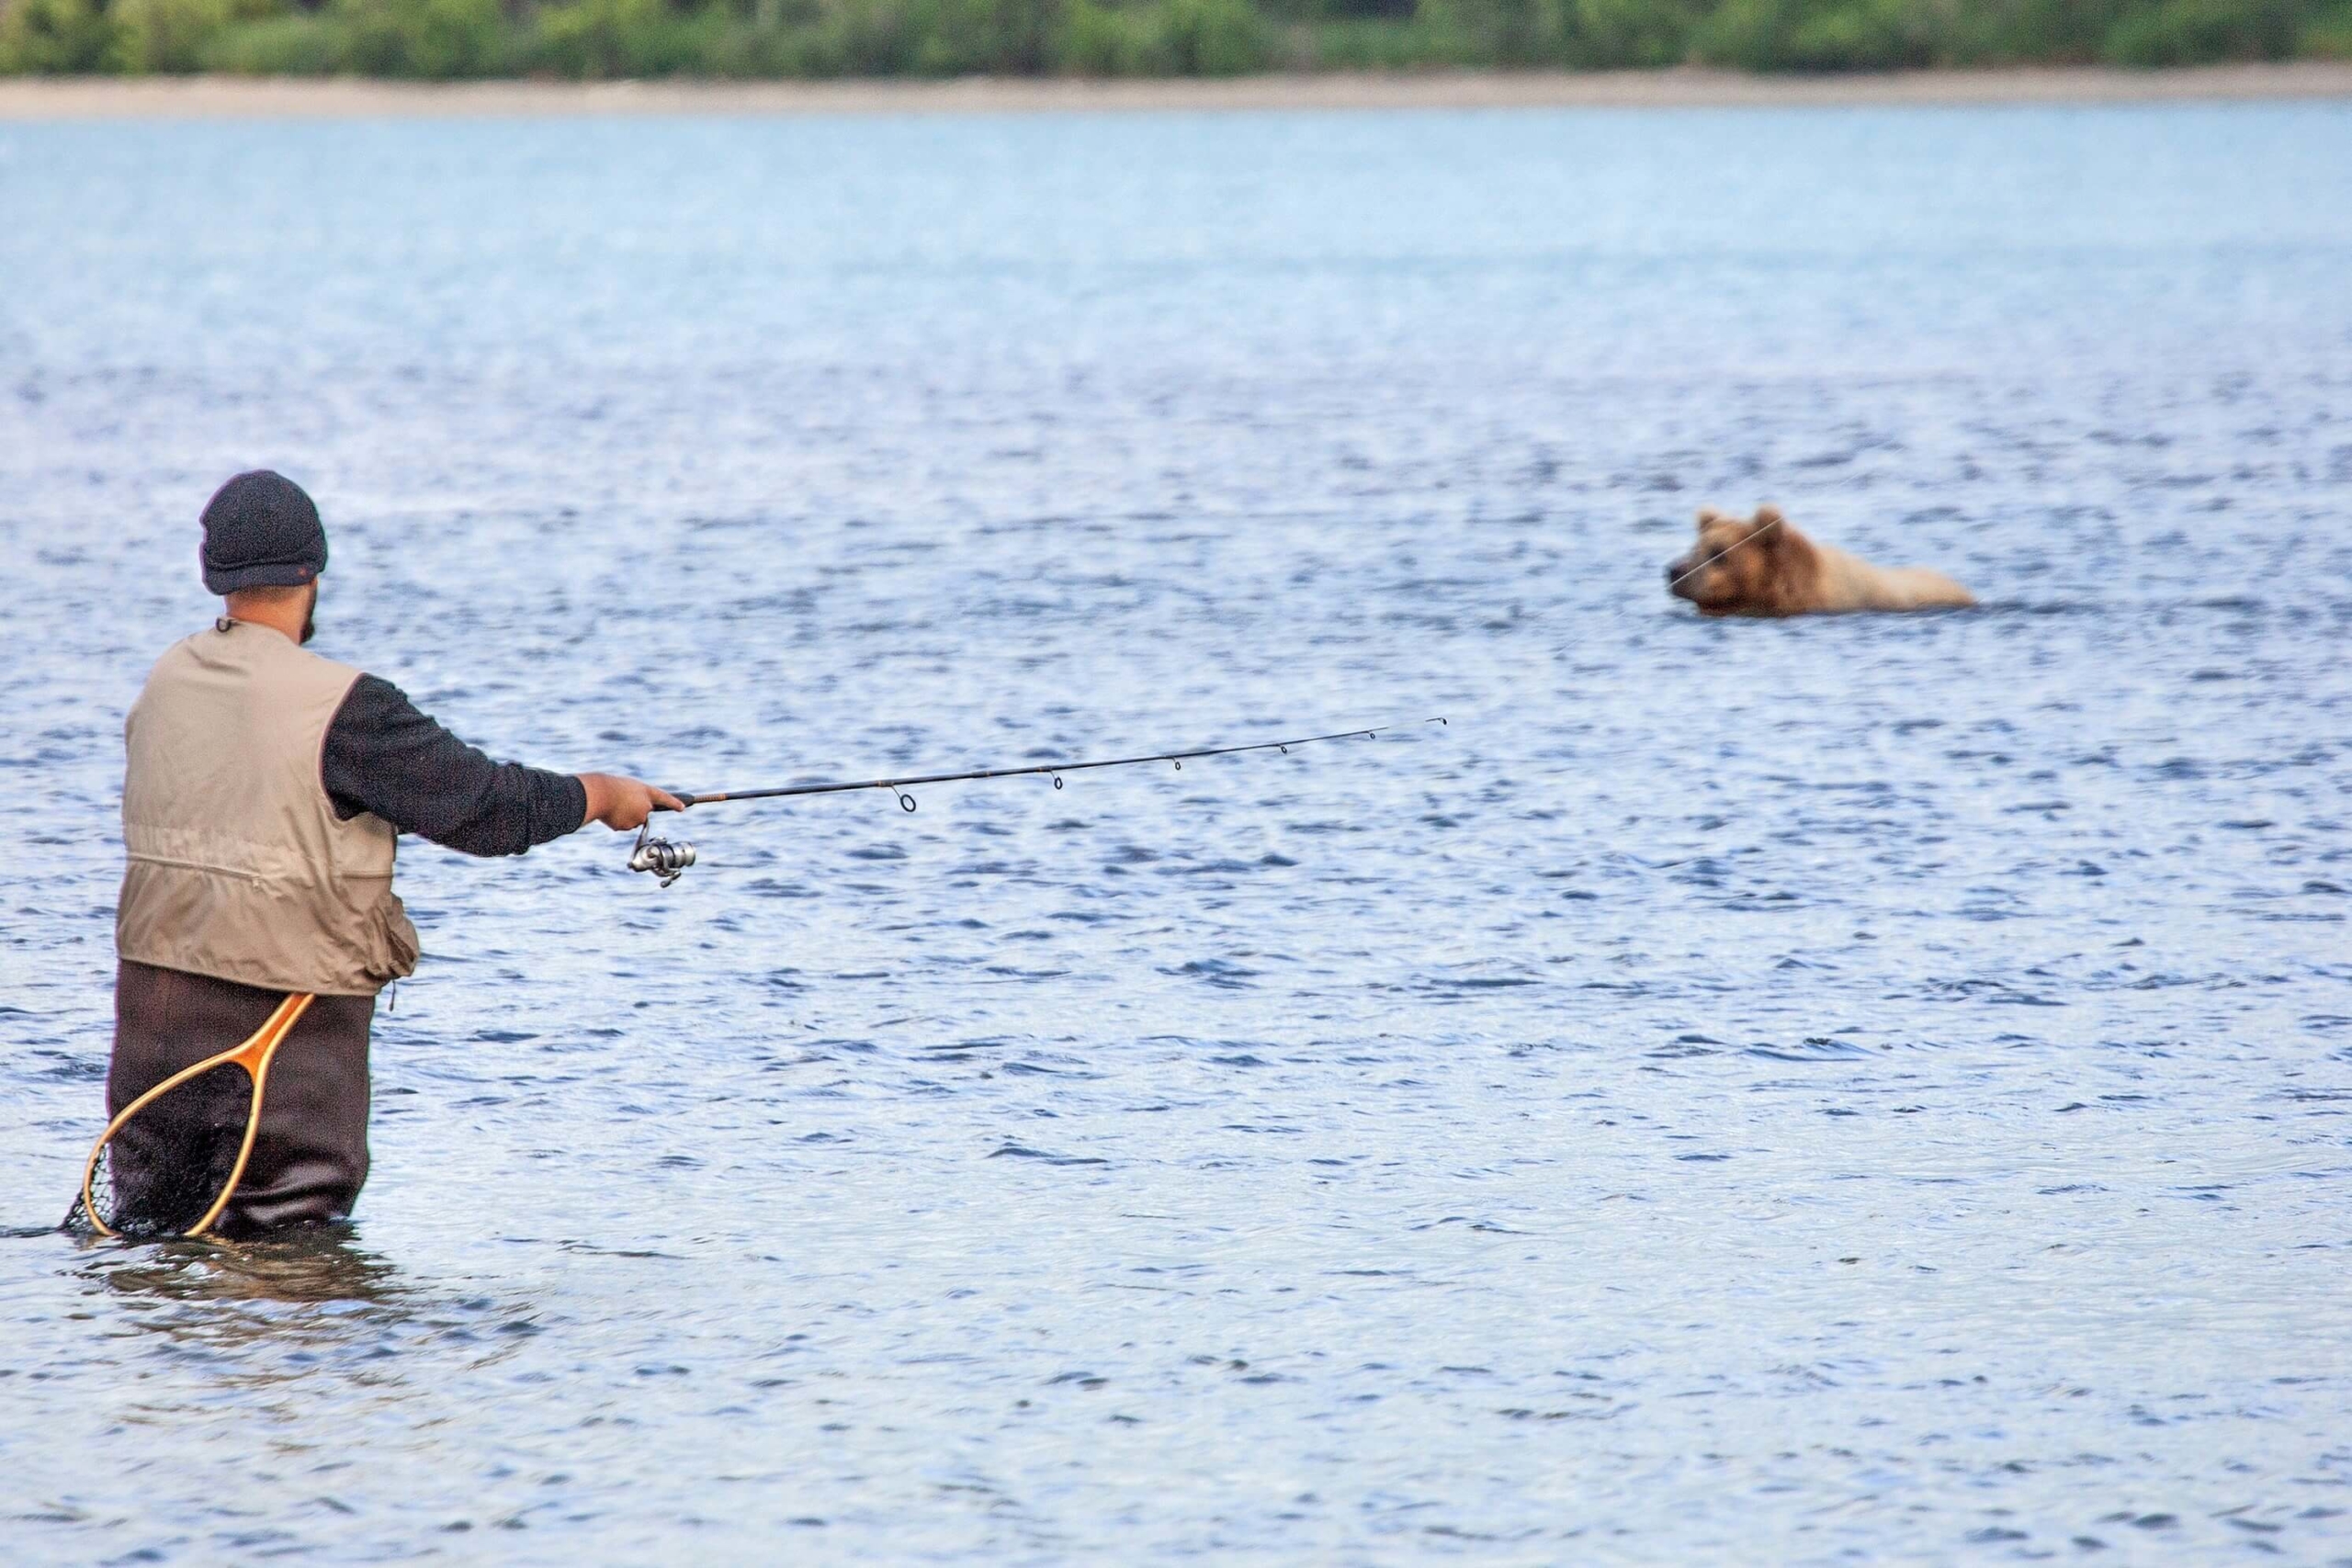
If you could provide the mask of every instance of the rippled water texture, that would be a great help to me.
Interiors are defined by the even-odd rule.
[[[599,831],[499,864],[412,846],[402,876],[431,956],[378,1030],[376,1174],[349,1235],[230,1252],[0,1239],[0,1489],[11,1561],[850,1559],[1685,1562],[2352,1556],[2352,105],[2153,109],[27,127],[0,130],[0,538],[9,569],[6,749],[16,874],[0,895],[0,1222],[38,1228],[61,1212],[97,1112],[107,1036],[120,716],[155,652],[204,620],[192,519],[220,477],[268,462],[312,487],[334,531],[321,649],[367,664],[500,753],[717,788],[1401,721],[1396,737],[1284,756],[928,791],[695,813],[703,864],[662,894]],[[1661,590],[1695,505],[1770,499],[1823,538],[1959,575],[1986,604],[1951,615],[1704,625]]]

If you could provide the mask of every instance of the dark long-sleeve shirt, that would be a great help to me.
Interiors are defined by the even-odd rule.
[[[512,855],[578,829],[586,816],[586,788],[571,775],[493,761],[418,710],[397,687],[373,675],[359,676],[329,727],[322,755],[322,783],[342,819],[370,812],[401,831],[416,833],[444,846],[477,856]]]

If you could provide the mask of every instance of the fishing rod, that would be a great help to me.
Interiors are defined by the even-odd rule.
[[[863,780],[698,793],[673,792],[684,808],[703,805],[829,795],[876,789],[890,791],[904,812],[912,813],[919,807],[911,788],[933,784],[1024,776],[1048,776],[1057,791],[1064,788],[1063,774],[1167,761],[1180,772],[1184,761],[1269,750],[1288,754],[1294,747],[1355,739],[1372,739],[1394,728],[1393,725],[1237,745],[1163,751],[1126,757],[1057,761]],[[629,870],[655,874],[664,889],[697,861],[694,845],[650,836],[650,818],[640,829],[628,862]],[[1437,717],[1425,721],[1446,727],[1447,719]]]
[[[1057,762],[854,781],[702,793],[673,792],[683,807],[884,789],[892,792],[905,812],[918,809],[911,786],[1034,775],[1049,776],[1057,791],[1063,787],[1063,773],[1168,761],[1179,770],[1186,760],[1272,750],[1286,753],[1293,747],[1342,739],[1374,739],[1394,725],[1241,745],[1167,751],[1130,757]],[[628,863],[630,870],[654,874],[665,889],[697,861],[694,845],[651,835],[650,819],[640,829]],[[1785,518],[1777,516],[1670,579],[1668,590],[1781,526]],[[1448,726],[1446,718],[1434,717],[1424,722]],[[1566,652],[1581,640],[1555,651]]]

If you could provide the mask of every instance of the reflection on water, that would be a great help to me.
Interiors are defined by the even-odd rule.
[[[232,1480],[252,1462],[252,1442],[262,1438],[280,1463],[300,1461],[322,1476],[350,1470],[355,1456],[334,1433],[403,1422],[413,1401],[447,1379],[500,1381],[517,1349],[543,1329],[537,1310],[511,1300],[421,1286],[342,1226],[324,1225],[255,1243],[79,1243],[70,1271],[80,1304],[67,1315],[118,1373],[73,1381],[88,1385],[80,1395],[130,1426],[195,1441],[182,1461],[216,1461],[229,1497],[266,1476]],[[209,1454],[199,1435],[232,1415],[260,1423],[239,1445]],[[93,1494],[67,1492],[69,1502],[93,1501]]]
[[[225,470],[270,462],[312,486],[334,532],[320,649],[388,674],[494,751],[710,789],[1407,723],[1378,741],[1074,777],[694,813],[698,866],[662,893],[600,832],[492,866],[408,845],[401,880],[429,957],[376,1030],[375,1177],[352,1227],[248,1247],[85,1247],[46,1230],[0,1245],[0,1532],[13,1562],[723,1559],[1657,1562],[2335,1559],[2352,1549],[2352,1348],[2343,1333],[2352,1088],[2352,107],[0,128],[0,546],[15,575],[0,770],[26,814],[0,920],[0,1219],[32,1229],[62,1209],[101,1101],[122,711],[156,651],[210,614],[193,580],[194,514]],[[1965,581],[1985,607],[1953,615],[1703,624],[1661,590],[1697,506],[1770,500],[1816,538]]]
[[[117,1293],[172,1303],[253,1302],[294,1304],[350,1303],[401,1311],[409,1294],[392,1263],[356,1245],[346,1226],[304,1226],[266,1240],[234,1244],[185,1240],[128,1246],[94,1240],[85,1243],[84,1277]],[[215,1324],[233,1320],[218,1314],[200,1314],[174,1321]]]

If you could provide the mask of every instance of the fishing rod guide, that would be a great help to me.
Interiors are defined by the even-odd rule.
[[[1180,772],[1183,761],[1268,750],[1287,754],[1293,747],[1354,739],[1372,739],[1396,727],[1382,726],[1231,746],[1201,748],[1106,759],[1091,759],[852,781],[699,793],[672,792],[681,803],[680,810],[695,806],[836,794],[874,789],[891,791],[904,812],[917,810],[913,786],[1025,776],[1049,776],[1057,791],[1064,788],[1064,773],[1168,761]],[[628,863],[628,870],[654,874],[665,889],[697,861],[695,846],[651,835],[650,819],[641,829]],[[1443,716],[1425,721],[1447,727]]]

